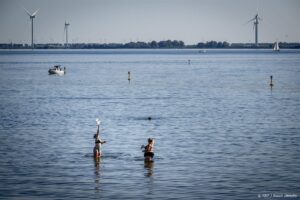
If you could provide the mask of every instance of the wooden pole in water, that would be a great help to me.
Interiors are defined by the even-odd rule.
[[[272,79],[273,81],[273,76],[271,74],[270,79],[270,87],[272,88],[274,85]]]

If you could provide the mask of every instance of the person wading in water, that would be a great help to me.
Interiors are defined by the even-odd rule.
[[[153,161],[154,153],[154,146],[155,140],[152,138],[148,138],[148,144],[145,146],[141,146],[144,147],[144,157],[145,161]]]
[[[97,131],[95,135],[94,136],[95,142],[95,146],[93,151],[94,153],[94,157],[97,158],[101,157],[102,156],[101,147],[102,144],[106,143],[106,141],[100,139],[100,130],[99,132],[100,121],[97,121]]]

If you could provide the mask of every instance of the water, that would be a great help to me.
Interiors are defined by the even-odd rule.
[[[284,50],[279,53],[274,53],[269,50],[208,50],[205,54],[195,50],[38,50],[36,51],[0,51],[0,161],[0,199],[198,199],[256,199],[262,194],[300,194],[300,78],[300,50]],[[101,130],[103,139],[107,141],[103,146],[104,157],[98,162],[94,160],[92,154],[97,116],[102,120]],[[145,165],[140,146],[146,144],[148,136],[156,138],[155,153],[155,163]],[[61,64],[67,67],[67,74],[63,76],[48,76],[47,69],[55,64]],[[274,77],[274,86],[272,91],[269,86],[269,75]],[[132,79],[129,85],[127,78],[127,71],[131,71]],[[150,116],[152,120],[146,120]]]

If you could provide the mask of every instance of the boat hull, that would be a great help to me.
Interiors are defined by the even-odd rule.
[[[49,75],[55,75],[55,74],[59,75],[63,75],[66,73],[64,72],[66,71],[62,70],[57,69],[59,70],[55,69],[49,69],[48,71]]]

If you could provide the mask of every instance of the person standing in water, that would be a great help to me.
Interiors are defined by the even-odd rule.
[[[93,151],[94,153],[94,157],[97,158],[101,157],[102,154],[101,149],[101,145],[107,142],[105,141],[100,139],[100,130],[99,132],[100,120],[98,124],[97,123],[98,128],[97,126],[97,131],[95,135],[94,136],[95,142],[95,146]]]
[[[148,144],[143,148],[145,148],[144,151],[144,157],[145,161],[153,161],[154,153],[154,145],[155,141],[154,138],[148,138]]]

